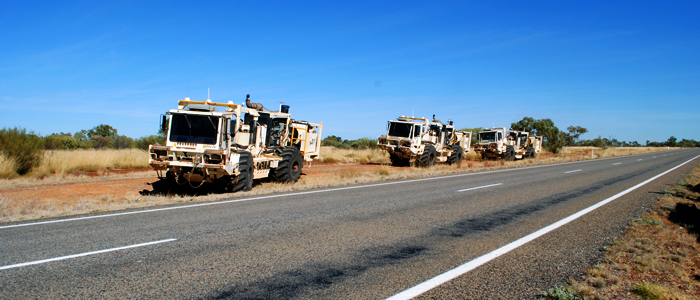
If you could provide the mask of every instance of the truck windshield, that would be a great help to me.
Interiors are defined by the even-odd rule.
[[[479,141],[482,142],[492,142],[496,141],[496,132],[482,132],[480,133],[479,134]]]
[[[173,113],[169,139],[172,142],[180,142],[206,144],[216,144],[219,122],[219,118],[212,116],[191,115],[179,114],[174,114]]]
[[[407,123],[390,122],[389,127],[388,136],[391,136],[409,138],[410,136],[410,132],[412,125],[413,124]]]

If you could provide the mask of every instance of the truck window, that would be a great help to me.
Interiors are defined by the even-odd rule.
[[[494,142],[496,138],[496,132],[480,132],[478,136],[480,142]]]
[[[206,144],[216,144],[219,124],[219,117],[195,115],[173,114],[169,139],[172,142],[180,142]]]
[[[404,137],[407,138],[410,136],[410,130],[412,125],[408,123],[390,122],[389,125],[389,129],[388,136]]]

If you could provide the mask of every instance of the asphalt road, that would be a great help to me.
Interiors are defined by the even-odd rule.
[[[693,149],[607,159],[383,183],[191,205],[170,206],[156,210],[136,210],[107,214],[19,223],[0,224],[0,298],[192,298],[215,299],[383,299],[394,295],[506,245],[681,164],[687,163],[635,190],[468,272],[427,291],[417,298],[495,299],[536,298],[539,291],[564,283],[600,258],[601,248],[621,233],[625,225],[645,211],[665,188],[681,179],[700,162],[700,151]]]

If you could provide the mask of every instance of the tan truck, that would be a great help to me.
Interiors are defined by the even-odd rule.
[[[395,120],[388,121],[386,134],[378,137],[378,146],[389,153],[392,165],[397,166],[407,166],[413,161],[414,165],[428,167],[438,162],[443,162],[449,164],[460,164],[464,156],[471,151],[471,142],[472,132],[456,131],[451,120],[445,125],[433,116],[433,121],[425,118],[418,118],[401,116]]]
[[[496,159],[500,158],[511,161],[518,159],[533,158],[536,154],[541,152],[542,140],[542,136],[530,136],[529,132],[524,131],[508,130],[504,127],[490,128],[482,131],[478,135],[478,142],[474,147],[474,151],[480,154],[483,159]]]
[[[177,109],[172,109],[162,116],[162,129],[167,132],[165,145],[149,145],[149,163],[158,173],[160,177],[165,177],[168,181],[181,185],[188,184],[196,189],[206,182],[216,184],[228,191],[247,191],[252,189],[254,180],[266,178],[279,182],[296,182],[300,177],[304,160],[309,161],[320,157],[320,138],[323,124],[292,120],[288,105],[281,105],[277,111],[266,110],[260,103],[251,103],[248,94],[245,105],[232,103],[214,103],[209,100],[203,101],[179,100]]]

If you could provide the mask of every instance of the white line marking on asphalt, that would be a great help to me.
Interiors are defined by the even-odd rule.
[[[152,245],[162,243],[175,241],[178,240],[173,238],[164,240],[156,241],[133,245],[114,248],[83,253],[54,258],[23,263],[11,265],[4,266],[0,267],[0,270],[4,270],[32,265],[41,264],[49,262],[57,261],[75,258],[92,255],[121,250]]]
[[[637,161],[642,161],[644,159],[637,159]]]
[[[502,183],[496,183],[498,184],[494,184],[483,186],[477,187],[464,189],[460,190],[457,191],[460,192],[461,192],[473,190],[484,188],[495,186],[502,185]]]
[[[665,157],[667,155],[662,155]]]
[[[618,163],[614,163],[613,165],[620,165],[621,163],[619,161]]]
[[[656,158],[656,156],[651,157],[654,158]]]
[[[582,169],[577,169],[579,170],[575,170],[564,172],[566,175],[566,173],[570,173],[582,171]]]
[[[700,155],[640,183],[613,196],[599,202],[568,217],[554,223],[506,245],[437,276],[386,299],[389,300],[396,300],[411,299],[440,285],[466,273],[492,260],[517,248],[537,238],[562,226],[620,197],[625,195],[638,188],[700,157]]]
[[[401,181],[373,184],[357,186],[327,189],[285,194],[264,196],[232,200],[221,201],[169,207],[108,214],[54,220],[37,222],[25,223],[12,225],[0,226],[0,229],[4,229],[29,226],[38,225],[84,220],[111,217],[163,211],[198,207],[233,203],[274,198],[278,198],[301,195],[318,193],[322,193],[371,187],[399,184],[458,177],[471,176],[495,173],[550,167],[581,163],[593,162],[620,158],[617,157],[613,158],[607,158],[569,162],[564,163],[525,167],[506,169],[482,172],[459,174],[436,177],[425,178]]]

